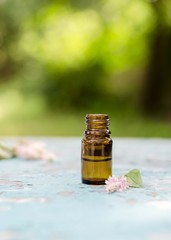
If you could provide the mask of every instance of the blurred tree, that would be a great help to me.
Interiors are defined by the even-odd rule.
[[[15,71],[17,66],[16,61],[13,60],[11,56],[11,47],[13,43],[14,42],[15,42],[17,38],[19,33],[19,29],[17,24],[14,20],[12,15],[10,6],[7,4],[3,4],[3,2],[0,2],[0,81],[4,81],[8,79],[8,77],[12,75]]]
[[[7,80],[11,80],[11,76],[19,73],[22,68],[23,64],[23,59],[21,60],[18,53],[19,49],[18,42],[21,37],[22,33],[22,28],[23,22],[27,19],[30,14],[34,15],[41,4],[42,6],[46,5],[48,0],[37,0],[36,2],[33,0],[27,0],[23,1],[19,0],[0,0],[0,82],[6,82]]]
[[[123,2],[110,0],[100,1],[100,5],[98,1],[87,1],[86,3],[80,0],[76,2],[64,0],[64,2],[60,1],[53,1],[46,6],[40,8],[35,16],[31,15],[23,24],[23,33],[19,43],[22,54],[27,60],[30,59],[30,67],[31,71],[28,70],[29,64],[25,65],[22,79],[25,79],[23,84],[26,91],[33,92],[35,88],[44,96],[50,108],[59,105],[62,107],[81,108],[81,104],[85,108],[99,101],[104,105],[104,95],[109,97],[111,108],[116,101],[115,93],[117,92],[113,76],[115,72],[137,66],[141,64],[145,61],[147,52],[147,45],[145,40],[149,31],[151,23],[151,14],[146,4],[141,0],[136,0],[133,5],[131,0],[127,0]],[[35,75],[39,71],[35,69],[36,62],[42,66],[40,76]],[[123,96],[120,102],[128,103]],[[34,71],[34,76],[28,73]],[[119,94],[117,93],[117,99],[119,99]],[[145,28],[140,27],[145,24]],[[113,78],[113,82],[108,80]],[[114,98],[110,98],[112,94]],[[141,9],[141,14],[138,13]]]
[[[144,85],[143,105],[145,112],[151,115],[171,114],[171,24],[170,20],[171,16],[171,7],[170,0],[156,0],[151,3],[154,12],[154,16],[156,20],[156,24],[153,31],[149,59],[149,63],[145,86]]]
[[[147,1],[141,0],[126,0],[122,1],[104,0],[51,0],[24,0],[4,0],[0,2],[0,71],[1,81],[12,80],[23,94],[38,94],[42,96],[51,108],[57,105],[64,107],[75,108],[88,107],[98,102],[103,104],[105,96],[107,95],[112,109],[115,102],[122,102],[126,105],[130,99],[124,95],[126,91],[119,91],[115,79],[115,73],[127,70],[131,71],[144,65],[147,59],[148,49],[148,35],[151,30],[154,14],[151,10]],[[122,81],[121,78],[119,86],[124,86],[129,89],[130,85],[129,81]],[[131,78],[131,74],[126,74],[125,79]],[[149,97],[151,95],[149,86],[145,92],[149,91]]]
[[[93,63],[79,69],[75,69],[65,72],[61,74],[60,73],[48,74],[48,84],[44,84],[44,95],[45,95],[49,105],[52,109],[59,108],[66,108],[74,110],[79,109],[77,110],[89,108],[94,102],[98,101],[102,102],[106,95],[105,84],[104,79],[105,73],[103,70],[103,66],[99,63]]]

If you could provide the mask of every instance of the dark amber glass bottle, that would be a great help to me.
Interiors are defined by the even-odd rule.
[[[85,136],[82,140],[82,148],[81,152],[82,164],[82,182],[86,184],[94,184],[96,185],[105,184],[105,180],[110,176],[112,176],[112,140],[110,137],[110,130],[108,129],[109,123],[109,118],[107,114],[87,114],[86,117],[86,124],[87,126],[85,132]]]

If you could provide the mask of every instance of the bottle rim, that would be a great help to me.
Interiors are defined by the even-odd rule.
[[[108,114],[87,114],[85,118],[87,119],[85,120],[92,120],[90,119],[95,120],[105,120],[109,119],[109,118]]]

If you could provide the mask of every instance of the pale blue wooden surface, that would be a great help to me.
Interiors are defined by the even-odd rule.
[[[151,139],[114,139],[114,151],[113,170],[115,175],[119,175],[124,173],[131,169],[136,168],[141,169],[143,179],[146,188],[140,189],[131,189],[123,193],[106,194],[103,186],[90,186],[81,184],[80,179],[80,138],[42,138],[41,140],[46,142],[49,149],[53,151],[57,154],[58,158],[56,162],[34,161],[30,161],[15,159],[0,161],[0,240],[47,240],[95,240],[108,240],[112,239],[119,240],[139,240],[143,239],[152,240],[171,240],[171,140]],[[10,144],[14,143],[16,139],[2,139],[0,140]]]

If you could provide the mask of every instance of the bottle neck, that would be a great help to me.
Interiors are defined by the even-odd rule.
[[[111,133],[108,127],[109,125],[109,118],[107,114],[87,114],[85,120],[86,118],[86,129],[84,133],[85,133],[85,137],[90,139],[94,138],[98,139],[99,138],[110,137],[110,133]]]

